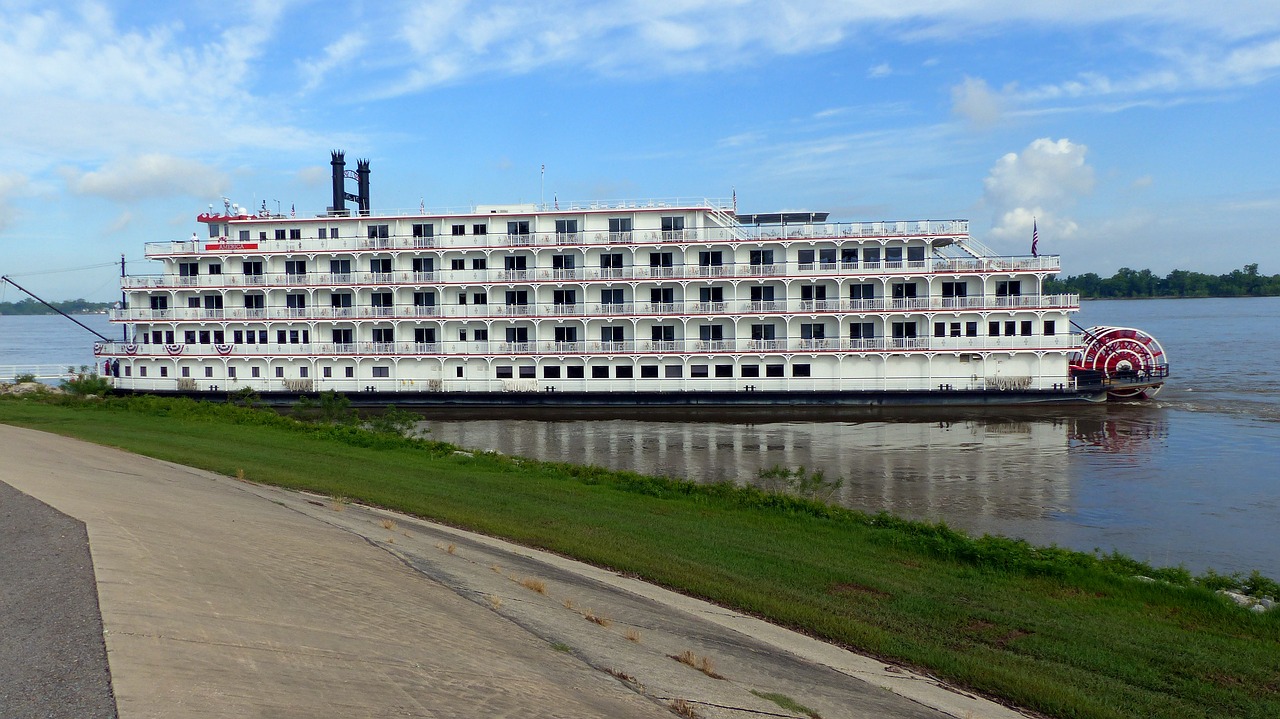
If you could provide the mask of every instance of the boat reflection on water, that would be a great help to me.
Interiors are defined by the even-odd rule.
[[[1071,418],[1044,414],[977,414],[944,420],[912,418],[833,422],[716,423],[627,420],[472,420],[427,422],[432,438],[463,446],[552,461],[570,461],[701,482],[728,481],[813,496],[867,512],[887,511],[909,518],[941,521],[970,532],[1022,535],[1027,521],[1051,521],[1071,509],[1073,461],[1110,463],[1140,456],[1148,443],[1165,439],[1169,430],[1158,412],[1089,407],[1074,409]],[[822,473],[821,483],[766,475],[773,467]]]

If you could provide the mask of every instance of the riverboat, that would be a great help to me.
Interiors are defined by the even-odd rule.
[[[363,404],[460,406],[671,407],[966,405],[1101,401],[1109,396],[1138,397],[1158,391],[1168,375],[1168,359],[1156,339],[1134,328],[1073,328],[1079,296],[1043,293],[1044,281],[1061,271],[1059,256],[999,256],[970,236],[966,220],[839,222],[822,212],[738,213],[735,198],[483,205],[443,211],[374,212],[370,207],[368,160],[348,172],[343,152],[331,155],[333,202],[325,211],[308,216],[247,210],[226,200],[196,218],[206,229],[188,240],[147,243],[146,258],[160,263],[159,274],[122,276],[123,301],[111,320],[123,326],[122,339],[95,345],[105,372],[119,391],[218,396],[248,390],[278,402],[331,389]]]

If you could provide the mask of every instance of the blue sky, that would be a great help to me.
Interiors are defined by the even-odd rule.
[[[0,271],[50,298],[117,297],[117,271],[103,266],[127,255],[131,272],[155,272],[142,261],[143,242],[189,237],[198,212],[225,196],[242,205],[314,214],[327,205],[329,150],[371,160],[374,211],[528,201],[576,200],[737,195],[741,211],[820,210],[844,220],[969,218],[973,235],[1004,254],[1027,254],[1035,216],[1042,252],[1062,255],[1064,272],[1110,274],[1121,267],[1222,273],[1255,261],[1266,274],[1280,273],[1280,94],[1280,2],[1187,0],[1032,2],[1021,0],[699,0],[591,2],[346,1],[0,2]]]

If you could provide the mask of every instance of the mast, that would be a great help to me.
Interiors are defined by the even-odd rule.
[[[18,284],[7,276],[0,276],[0,281],[6,282],[46,306],[85,329],[106,342],[112,341],[64,312]]]

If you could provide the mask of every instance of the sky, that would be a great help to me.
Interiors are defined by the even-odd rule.
[[[329,151],[370,160],[374,212],[501,203],[736,196],[741,212],[826,211],[839,220],[969,219],[972,236],[1004,255],[1029,255],[1033,217],[1042,254],[1061,254],[1064,275],[1146,268],[1163,275],[1176,268],[1219,274],[1256,262],[1264,275],[1280,271],[1280,0],[1072,0],[662,0],[479,2],[469,0],[84,2],[0,0],[0,271],[48,299],[116,299],[121,254],[131,275],[160,271],[143,257],[143,243],[190,237],[198,213],[227,199],[244,206],[312,216],[329,204]],[[6,287],[0,301],[23,298]]]

